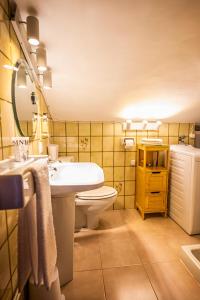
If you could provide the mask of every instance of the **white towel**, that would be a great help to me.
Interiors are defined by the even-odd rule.
[[[57,256],[56,242],[53,221],[50,187],[49,185],[48,170],[47,164],[45,160],[38,160],[26,169],[24,173],[31,172],[33,177],[36,194],[29,202],[26,207],[20,210],[19,217],[18,244],[18,264],[19,286],[21,292],[31,274],[33,282],[38,286],[43,285],[48,289],[50,289],[51,285],[56,279],[58,275],[56,264]]]

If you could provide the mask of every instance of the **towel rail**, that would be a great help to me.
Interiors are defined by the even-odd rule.
[[[0,178],[0,210],[19,209],[25,207],[30,200],[33,196],[35,192],[34,185],[33,177],[30,171],[29,171],[24,174],[25,175],[20,174],[6,175],[1,175]]]

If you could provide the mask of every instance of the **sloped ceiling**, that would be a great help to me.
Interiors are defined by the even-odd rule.
[[[53,72],[53,89],[46,92],[47,100],[54,118],[60,120],[121,120],[125,118],[144,119],[158,119],[187,122],[200,121],[200,0],[51,0],[47,1],[35,0],[18,0],[17,3],[24,18],[34,10],[40,21],[40,36],[47,48],[48,62]]]

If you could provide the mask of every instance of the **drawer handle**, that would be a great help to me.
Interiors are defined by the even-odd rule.
[[[160,174],[162,172],[158,171],[153,171],[152,174]]]
[[[156,191],[158,192],[151,192],[151,194],[160,194],[160,192]]]

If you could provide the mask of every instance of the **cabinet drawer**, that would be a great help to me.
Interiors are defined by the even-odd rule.
[[[157,172],[147,173],[146,176],[145,183],[145,187],[146,191],[166,191],[167,189],[167,175],[166,173],[161,171],[162,172]]]
[[[151,210],[156,210],[154,211],[160,210],[164,210],[166,207],[166,193],[164,192],[149,192],[151,193],[147,193],[145,197],[145,208]]]

